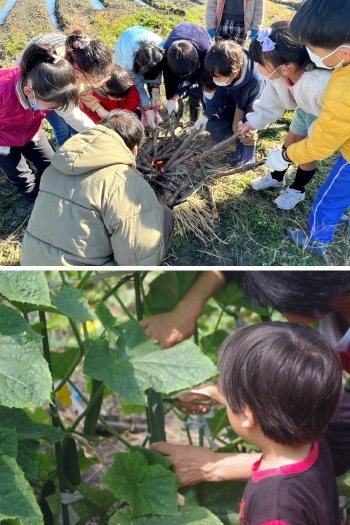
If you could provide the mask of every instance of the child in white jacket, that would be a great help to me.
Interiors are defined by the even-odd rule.
[[[283,146],[285,148],[294,143],[303,140],[308,134],[308,130],[321,112],[323,94],[331,73],[324,69],[316,69],[307,52],[306,47],[293,41],[290,33],[288,20],[273,23],[270,28],[262,30],[252,42],[249,49],[250,56],[258,65],[259,72],[267,79],[266,86],[259,100],[254,103],[253,112],[246,115],[246,122],[239,126],[242,135],[253,129],[261,130],[283,115],[286,110],[296,110]],[[305,186],[312,178],[316,171],[317,165],[316,160],[298,166],[294,182],[274,201],[279,208],[289,210],[305,198]],[[268,188],[279,188],[285,186],[285,174],[287,170],[270,172],[252,181],[251,186],[256,190],[264,190]]]

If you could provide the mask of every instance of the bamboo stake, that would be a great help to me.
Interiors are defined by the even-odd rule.
[[[192,128],[192,129],[189,135],[184,141],[164,167],[164,171],[167,171],[170,167],[180,155],[193,140],[200,132],[201,134],[201,130],[197,130],[196,128]]]

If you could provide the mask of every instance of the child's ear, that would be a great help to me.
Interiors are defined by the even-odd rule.
[[[255,417],[253,413],[248,405],[245,405],[243,413],[244,413],[244,417],[242,421],[242,427],[247,428],[252,428],[256,426],[257,422]]]
[[[132,155],[136,158],[138,151],[138,147],[135,145],[131,150]]]

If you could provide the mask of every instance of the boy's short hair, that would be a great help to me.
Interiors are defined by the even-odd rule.
[[[261,44],[256,37],[251,41],[249,48],[249,55],[252,61],[264,66],[266,65],[266,62],[270,62],[276,69],[283,65],[290,63],[296,64],[305,71],[313,70],[316,66],[311,60],[305,46],[293,39],[290,29],[290,22],[287,20],[283,20],[271,24],[271,31],[269,38],[277,44],[274,49],[270,51],[264,52]]]
[[[206,71],[204,71],[199,81],[200,88],[203,90],[212,91],[216,90],[216,86],[211,75]]]
[[[162,70],[163,65],[162,61],[164,56],[164,52],[155,42],[143,41],[138,42],[139,48],[134,54],[133,69],[134,73],[142,75],[145,80],[154,80],[158,77]]]
[[[113,67],[110,78],[101,89],[103,90],[106,95],[114,97],[122,98],[126,96],[129,92],[134,83],[130,75],[126,69],[122,65],[115,64]]]
[[[195,47],[192,43],[185,40],[179,40],[172,43],[167,52],[166,55],[167,62],[169,67],[174,74],[182,78],[190,76],[199,66],[199,58],[198,53]]]
[[[251,409],[264,435],[275,442],[284,445],[300,445],[314,442],[320,439],[325,428],[330,421],[340,398],[342,379],[340,360],[336,350],[316,331],[306,326],[277,322],[269,322],[239,329],[225,340],[221,348],[219,363],[221,374],[222,391],[233,413],[242,413],[246,404]]]
[[[236,279],[239,286],[250,303],[258,306],[271,307],[279,311],[315,319],[332,311],[336,300],[350,294],[350,271],[277,271],[271,272],[263,271],[253,271],[237,272]]]
[[[204,64],[207,71],[212,77],[222,77],[220,76],[229,77],[234,71],[240,72],[244,62],[244,52],[241,46],[235,42],[230,40],[225,41],[221,41],[214,44],[208,52],[205,58]]]
[[[134,113],[126,110],[117,109],[109,112],[108,116],[101,120],[99,124],[100,124],[116,132],[123,140],[126,146],[131,150],[136,146],[140,146],[144,140],[144,128],[140,121]]]
[[[335,49],[341,45],[350,43],[350,23],[349,19],[350,7],[350,0],[307,0],[296,13],[291,22],[291,30],[296,39],[307,45],[328,49]]]

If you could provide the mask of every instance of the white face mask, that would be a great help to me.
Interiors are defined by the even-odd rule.
[[[224,82],[218,82],[213,79],[213,81],[217,86],[221,86],[223,87],[228,85],[227,82],[227,81],[230,77],[232,75],[229,75]]]
[[[270,80],[268,81],[272,82],[275,80],[279,80],[277,79],[270,79],[271,76],[277,71],[278,71],[279,68],[276,68],[275,70],[268,75],[266,75],[260,72],[260,74],[263,78],[265,80]]]
[[[322,58],[315,54],[307,47],[306,48],[310,58],[314,63],[317,67],[328,69],[333,69],[339,67],[343,64],[344,60],[340,61],[337,65],[333,66],[326,66],[323,61],[334,54],[334,53],[338,51],[339,49],[344,48],[350,49],[350,46],[343,45],[341,46],[340,46],[332,52]]]
[[[208,92],[203,91],[203,92],[205,99],[209,100],[213,99],[213,98],[215,94],[215,92],[208,93]]]

